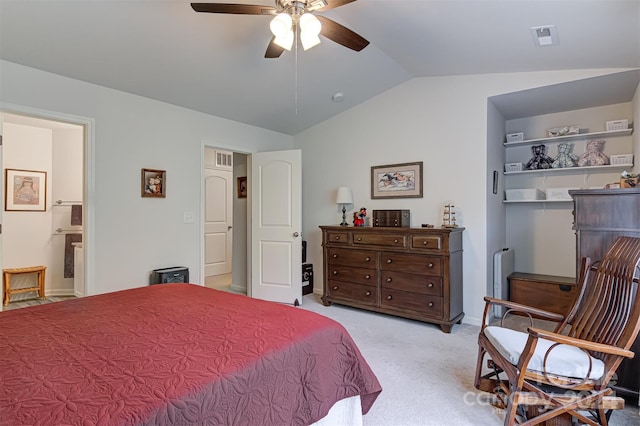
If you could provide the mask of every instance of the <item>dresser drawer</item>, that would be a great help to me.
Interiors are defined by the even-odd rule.
[[[417,249],[442,250],[442,236],[425,236],[411,235],[411,247]]]
[[[401,234],[385,234],[363,233],[353,232],[353,245],[374,245],[388,247],[397,247],[404,248],[406,244],[405,236]]]
[[[372,305],[377,305],[377,301],[378,297],[377,292],[377,288],[374,286],[350,283],[332,280],[328,280],[328,295],[332,298],[352,301],[356,301],[360,303]]]
[[[349,266],[339,265],[329,265],[328,272],[328,278],[332,280],[338,280],[353,283],[357,283],[373,285],[377,285],[377,271],[373,269],[358,268]]]
[[[399,290],[418,293],[440,296],[442,295],[442,278],[437,276],[421,275],[392,271],[381,271],[381,286],[386,289],[395,290]]]
[[[432,256],[428,256],[382,252],[380,258],[380,269],[382,270],[406,272],[411,273],[429,275],[441,276],[442,271],[441,258]]]
[[[345,249],[339,248],[327,248],[327,255],[328,257],[327,261],[329,265],[346,265],[364,268],[377,269],[377,253],[374,251]]]
[[[418,312],[421,314],[440,318],[443,314],[443,305],[442,298],[437,296],[421,294],[392,290],[384,288],[381,291],[381,306],[385,306],[400,309],[404,309]]]
[[[343,232],[337,231],[333,231],[331,232],[327,232],[327,238],[326,243],[335,244],[345,244],[345,245],[349,243],[349,232],[345,231]]]

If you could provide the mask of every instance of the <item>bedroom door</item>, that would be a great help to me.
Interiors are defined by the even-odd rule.
[[[250,270],[251,274],[250,297],[290,304],[302,303],[301,267],[302,263],[301,204],[301,150],[269,152],[255,153],[251,155],[249,194],[251,218],[251,231]]]
[[[205,277],[231,273],[232,263],[232,196],[233,187],[232,183],[233,175],[232,171],[220,170],[205,168],[204,175],[205,208],[204,212],[205,266]]]

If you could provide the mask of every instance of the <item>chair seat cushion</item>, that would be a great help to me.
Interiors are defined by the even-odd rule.
[[[546,365],[547,374],[583,379],[588,373],[590,379],[595,380],[601,377],[604,373],[604,363],[600,360],[589,355],[578,347],[562,344],[555,347],[549,354]],[[529,334],[523,332],[495,326],[489,326],[484,329],[484,334],[504,358],[516,366],[526,344]],[[545,372],[544,358],[547,351],[555,342],[540,338],[536,346],[534,354],[529,362],[528,371]],[[589,357],[592,364],[589,374]]]

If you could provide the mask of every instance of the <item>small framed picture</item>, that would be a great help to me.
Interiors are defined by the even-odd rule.
[[[237,194],[238,198],[246,198],[247,196],[247,177],[238,177],[237,180]]]
[[[414,162],[371,167],[371,199],[398,198],[423,198],[423,162]]]
[[[39,171],[12,169],[5,169],[5,211],[46,211],[46,195],[47,173],[43,171]]]
[[[141,197],[147,197],[166,198],[166,170],[148,169],[143,168],[141,176]]]

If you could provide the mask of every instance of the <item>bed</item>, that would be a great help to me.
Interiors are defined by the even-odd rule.
[[[24,424],[141,425],[185,424],[256,425],[311,424],[325,417],[334,404],[360,397],[361,411],[366,414],[381,391],[380,384],[346,330],[337,322],[309,311],[188,284],[161,284],[0,313],[0,425]]]

